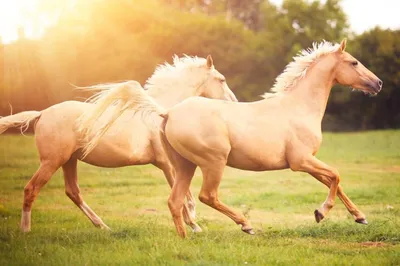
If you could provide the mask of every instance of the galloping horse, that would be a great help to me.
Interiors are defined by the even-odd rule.
[[[159,129],[162,119],[157,115],[152,115],[150,123],[146,123],[139,117],[134,115],[134,111],[129,111],[117,120],[113,119],[113,110],[109,110],[96,120],[91,120],[99,117],[94,112],[94,104],[75,101],[68,101],[50,107],[42,111],[28,111],[5,117],[0,119],[0,134],[10,127],[29,125],[30,121],[35,121],[35,138],[40,157],[40,167],[25,187],[21,224],[21,229],[25,232],[30,231],[32,205],[40,190],[49,180],[56,170],[62,167],[64,175],[66,194],[84,213],[96,227],[109,228],[84,201],[80,193],[77,177],[77,161],[80,160],[93,165],[104,167],[119,167],[133,165],[152,164],[162,169],[171,187],[174,181],[174,170],[162,145],[159,133]],[[170,107],[191,96],[201,96],[232,101],[238,101],[214,66],[210,55],[207,59],[195,57],[174,58],[174,65],[165,64],[158,67],[152,77],[148,79],[145,90],[135,81],[93,86],[88,89],[98,89],[102,91],[93,98],[99,103],[104,96],[110,97],[127,87],[134,87],[159,104],[166,107]],[[82,149],[92,137],[96,138],[95,133],[100,124],[108,122],[110,118],[115,124],[104,137],[95,139],[98,144],[94,149]],[[193,221],[195,214],[195,204],[192,195],[188,192],[188,203],[190,210],[185,206],[185,221],[196,231],[201,231],[200,227]],[[96,130],[82,132],[78,129],[77,120],[82,123],[89,122]],[[121,106],[115,105],[116,111]]]
[[[375,96],[382,88],[382,81],[346,51],[346,39],[339,44],[333,44],[325,41],[301,52],[285,69],[277,79],[273,88],[277,94],[266,94],[263,100],[251,103],[234,103],[193,97],[167,110],[154,111],[164,118],[164,127],[166,146],[176,171],[176,178],[168,203],[178,234],[182,237],[187,236],[182,221],[182,209],[185,195],[189,188],[196,166],[200,166],[203,176],[203,182],[199,197],[200,201],[223,213],[242,226],[244,232],[254,234],[251,224],[243,215],[224,204],[218,198],[218,189],[225,165],[240,169],[258,171],[286,169],[307,172],[329,188],[329,193],[324,203],[314,213],[316,221],[320,222],[334,205],[337,194],[357,223],[367,224],[366,217],[347,196],[339,184],[340,178],[338,171],[315,157],[322,140],[321,123],[332,86],[337,83],[349,86]],[[143,102],[136,105],[136,110],[148,110]],[[142,97],[142,101],[146,101],[150,104],[147,97]]]

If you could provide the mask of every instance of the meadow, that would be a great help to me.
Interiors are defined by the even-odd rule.
[[[152,166],[129,167],[117,169],[98,168],[83,163],[79,163],[79,183],[84,199],[113,231],[105,231],[95,228],[65,194],[62,172],[58,171],[41,191],[32,211],[32,231],[26,234],[19,232],[19,225],[24,186],[38,167],[39,162],[33,136],[0,135],[0,265],[400,265],[400,131],[388,130],[357,133],[325,133],[322,146],[317,157],[338,169],[341,174],[341,184],[348,195],[367,216],[368,226],[355,223],[339,199],[327,217],[318,225],[314,220],[313,212],[325,199],[329,189],[307,174],[290,172],[291,170],[256,173],[227,168],[220,189],[221,200],[241,211],[250,219],[256,231],[254,236],[247,235],[227,217],[197,201],[197,220],[204,232],[197,234],[190,232],[186,240],[178,238],[166,203],[169,195],[169,188],[161,171]],[[193,194],[198,195],[201,183],[201,175],[197,171],[192,187]]]

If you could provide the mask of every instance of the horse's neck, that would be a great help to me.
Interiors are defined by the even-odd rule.
[[[316,119],[315,122],[321,123],[326,109],[327,103],[331,89],[334,84],[334,67],[336,63],[334,59],[330,58],[322,59],[314,65],[310,67],[307,72],[306,77],[298,82],[295,88],[287,93],[288,97],[291,97],[293,106],[295,106],[297,114],[304,114],[312,119]]]
[[[175,105],[192,96],[195,96],[195,88],[190,87],[182,88],[182,86],[180,87],[183,89],[178,90],[173,88],[160,91],[161,90],[155,90],[154,88],[147,90],[146,91],[148,95],[152,97],[155,101],[163,107],[165,108],[169,108]]]
[[[196,84],[190,84],[186,85],[182,84],[172,84],[168,85],[164,85],[164,87],[156,88],[154,87],[147,90],[148,95],[152,97],[156,102],[165,108],[169,108],[175,105],[192,96],[196,96],[196,91],[197,89]]]

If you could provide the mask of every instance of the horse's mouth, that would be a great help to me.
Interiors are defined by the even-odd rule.
[[[365,95],[374,96],[376,96],[381,90],[383,88],[378,85],[371,82],[365,82],[363,87],[357,88],[355,87],[353,90],[353,91],[356,90],[362,91]]]
[[[377,95],[378,93],[379,92],[369,90],[362,88],[363,89],[353,88],[352,91],[357,91],[362,92],[366,95],[372,96],[372,97]]]

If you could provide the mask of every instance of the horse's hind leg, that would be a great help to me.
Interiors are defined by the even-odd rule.
[[[218,190],[226,163],[224,162],[215,162],[210,165],[201,167],[203,175],[203,182],[201,190],[199,196],[200,201],[217,210],[226,215],[230,218],[237,224],[242,225],[241,230],[249,234],[254,234],[253,228],[248,220],[245,216],[226,205],[218,199]]]
[[[64,175],[65,186],[65,190],[66,194],[83,212],[91,221],[95,226],[104,229],[109,229],[109,227],[103,222],[101,218],[97,216],[95,212],[85,203],[80,193],[80,190],[78,185],[77,176],[77,158],[70,158],[62,167]]]
[[[189,189],[186,195],[187,201],[188,204],[184,204],[183,207],[183,216],[185,223],[191,227],[193,231],[197,233],[202,231],[201,227],[194,221],[195,214],[195,210],[194,208],[195,204],[190,189]],[[167,167],[162,167],[162,169],[171,188],[173,187],[174,181],[174,172],[170,166],[165,166]],[[192,209],[190,207],[191,205]]]
[[[39,193],[41,188],[49,181],[51,177],[59,167],[58,165],[54,165],[54,163],[46,161],[42,161],[39,168],[27,184],[24,189],[24,197],[22,213],[21,222],[20,226],[22,231],[26,232],[30,231],[31,225],[31,213],[32,205],[34,201],[37,197]]]
[[[193,195],[190,189],[189,190],[186,196],[187,202],[187,206],[188,212],[191,218],[194,219],[196,218],[196,203]]]

